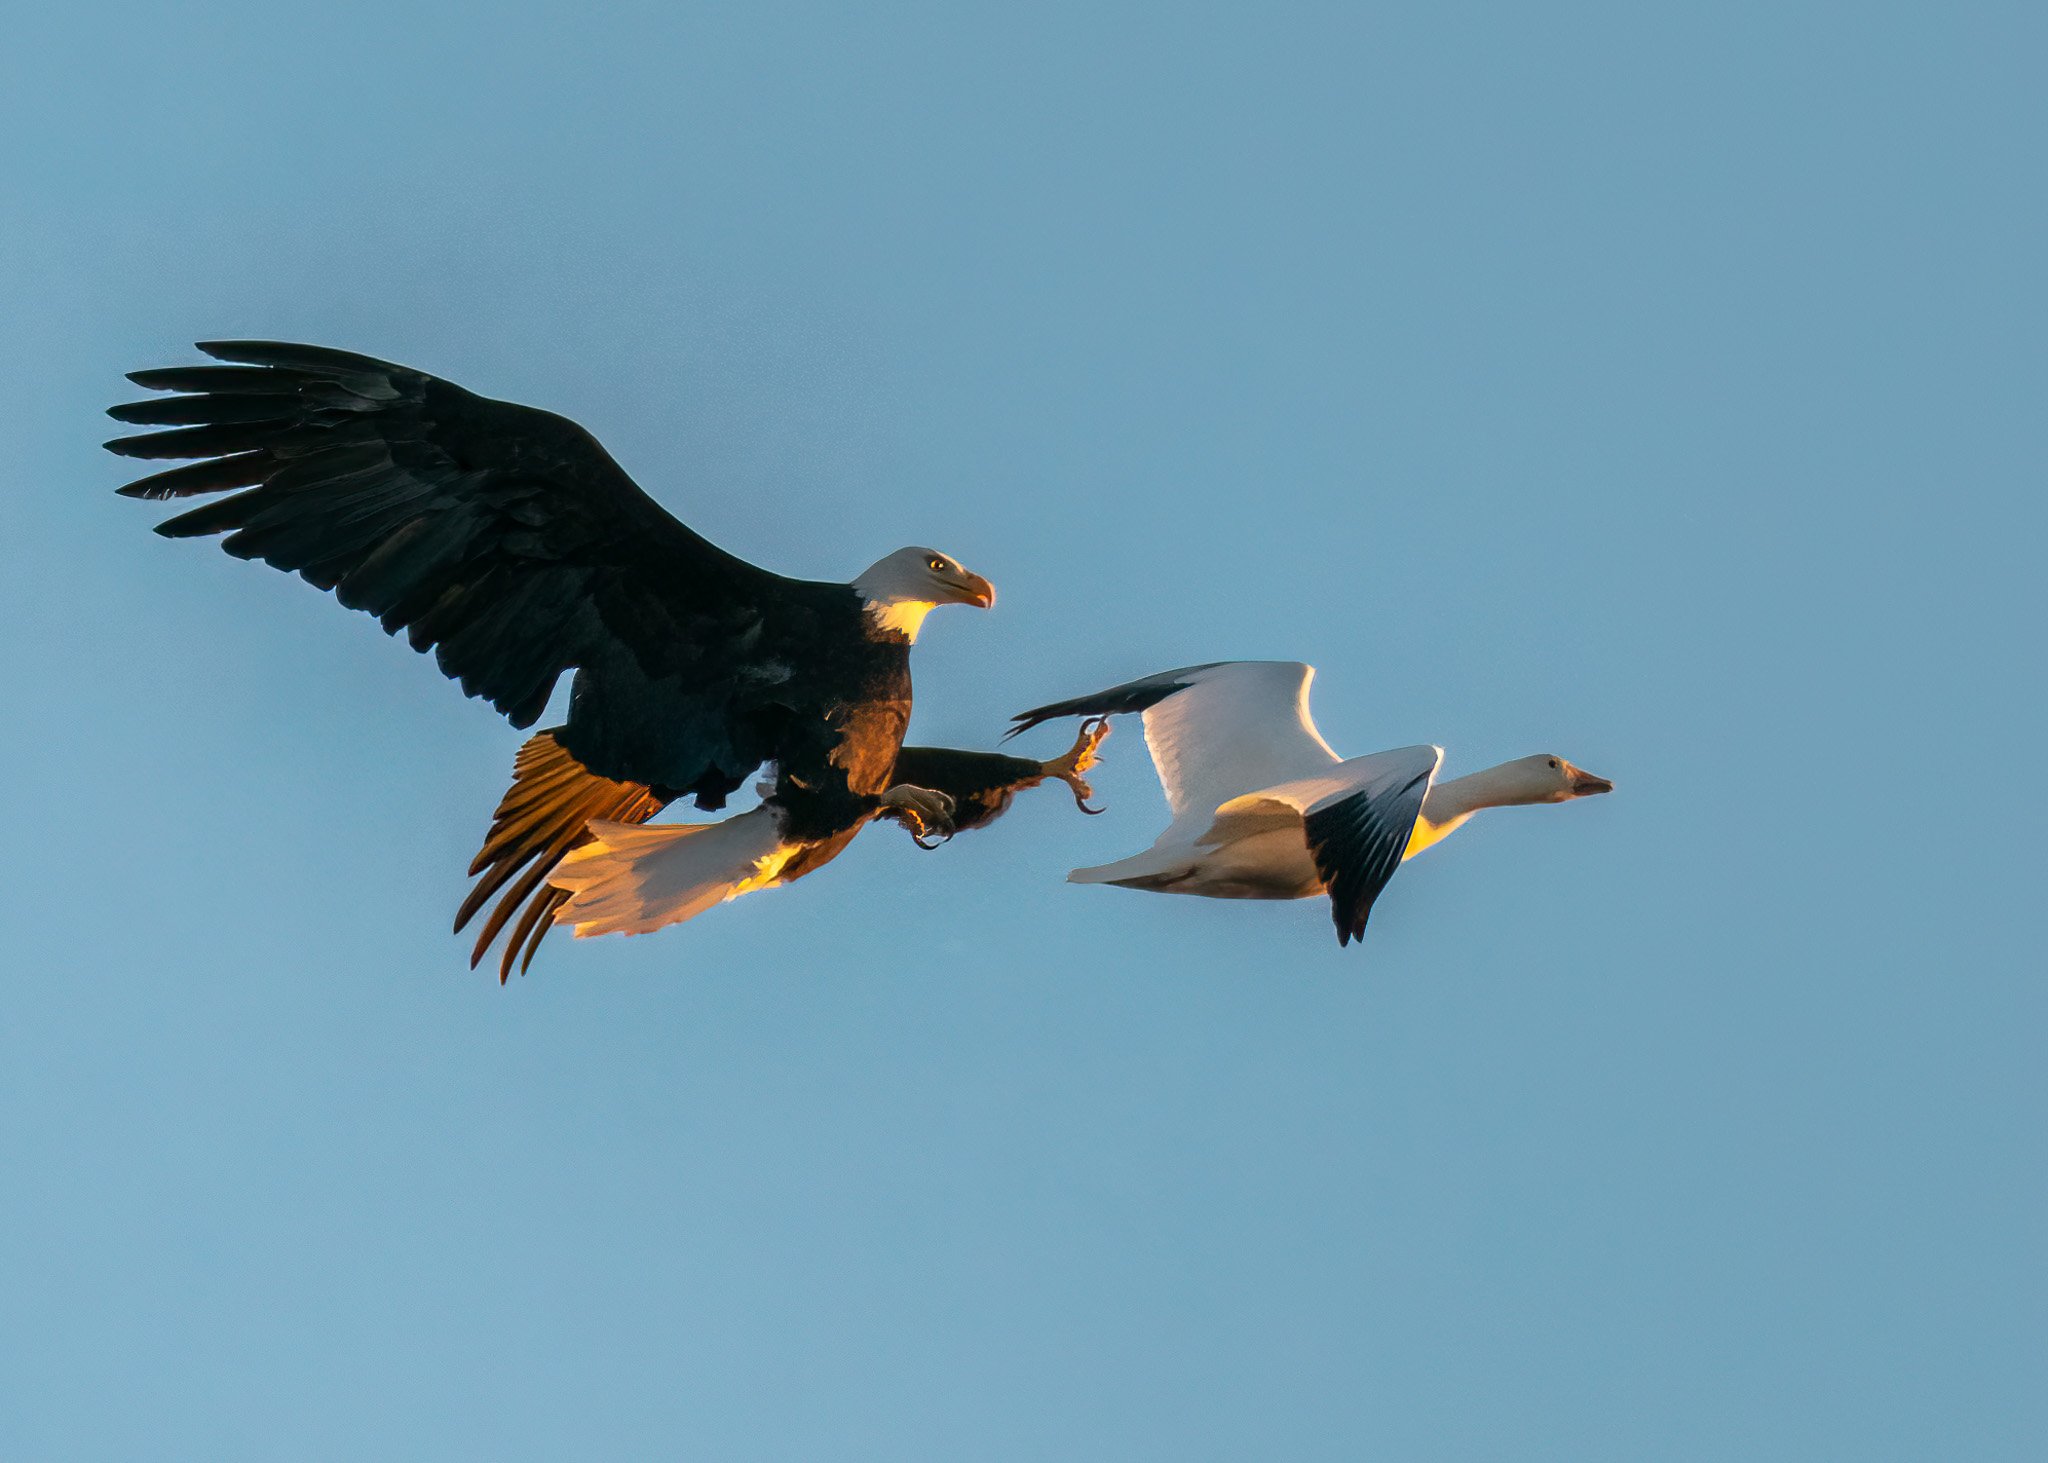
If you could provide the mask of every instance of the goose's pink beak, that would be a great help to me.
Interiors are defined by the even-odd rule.
[[[1591,774],[1567,764],[1570,775],[1570,789],[1573,796],[1577,797],[1608,793],[1614,790],[1614,785],[1611,781]]]

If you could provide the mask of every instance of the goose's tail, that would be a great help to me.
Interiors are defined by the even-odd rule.
[[[557,923],[573,925],[576,937],[613,933],[639,934],[691,918],[714,905],[780,882],[784,869],[804,845],[783,839],[777,809],[761,807],[712,824],[640,826],[596,819],[588,825],[593,841],[568,853],[548,876],[548,882],[569,895],[554,916]]]
[[[1105,884],[1148,890],[1165,890],[1185,879],[1197,861],[1197,852],[1184,847],[1155,847],[1107,865],[1073,869],[1067,876],[1068,882],[1079,884]]]

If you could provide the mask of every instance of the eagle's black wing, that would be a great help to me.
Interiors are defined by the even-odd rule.
[[[204,459],[127,484],[124,495],[162,500],[231,492],[159,525],[172,538],[224,533],[227,552],[293,571],[436,656],[443,671],[523,728],[537,719],[561,673],[578,669],[574,707],[561,739],[590,770],[718,800],[775,750],[794,650],[832,646],[837,636],[858,634],[857,603],[848,587],[786,579],[732,556],[684,526],[648,497],[582,427],[554,414],[476,395],[445,380],[369,357],[313,346],[248,341],[203,343],[199,349],[229,364],[134,372],[137,385],[176,394],[110,409],[116,420],[166,429],[107,443],[124,457]]]

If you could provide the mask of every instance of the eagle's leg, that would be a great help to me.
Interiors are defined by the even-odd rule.
[[[1082,723],[1076,742],[1065,755],[1043,764],[1044,776],[1062,781],[1068,785],[1081,812],[1092,815],[1101,813],[1105,809],[1089,806],[1088,799],[1094,795],[1092,788],[1084,779],[1084,774],[1099,762],[1098,749],[1111,730],[1108,717],[1092,717]]]
[[[946,793],[904,783],[890,787],[882,794],[879,816],[890,818],[908,828],[918,846],[928,849],[935,848],[953,836],[954,799]],[[926,841],[935,835],[937,841]]]

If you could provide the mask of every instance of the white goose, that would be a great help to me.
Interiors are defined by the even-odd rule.
[[[1342,760],[1319,735],[1307,707],[1314,667],[1294,662],[1223,662],[1166,672],[1017,715],[1011,736],[1053,718],[1142,712],[1146,741],[1174,819],[1150,849],[1114,863],[1071,871],[1069,881],[1220,898],[1291,899],[1329,893],[1340,945],[1362,936],[1374,901],[1402,862],[1439,841],[1483,808],[1564,801],[1611,791],[1613,784],[1550,754],[1525,757],[1441,784],[1434,782],[1443,749],[1426,744]]]

